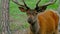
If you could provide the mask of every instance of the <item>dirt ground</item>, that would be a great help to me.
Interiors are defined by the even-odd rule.
[[[30,33],[28,29],[26,29],[19,31],[19,30],[12,33],[13,34],[29,34]],[[60,32],[57,33],[60,34]]]
[[[12,34],[28,34],[30,33],[24,32],[20,32],[16,31],[16,32]],[[60,34],[60,32],[57,33]]]

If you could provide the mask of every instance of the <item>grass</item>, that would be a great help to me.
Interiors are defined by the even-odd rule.
[[[27,16],[26,13],[21,12],[18,8],[18,5],[15,4],[15,3],[12,2],[12,1],[10,1],[10,16],[13,20],[16,20],[13,22],[10,23],[10,28],[11,30],[19,29],[20,30],[20,29],[28,28],[29,25],[26,20],[27,19]],[[35,8],[35,5],[37,1],[36,0],[26,0],[25,2],[26,2],[26,4],[32,9]],[[49,6],[49,5],[47,9],[53,9],[53,10],[56,10],[59,4],[58,4],[58,1],[54,4]],[[49,0],[42,0],[39,5],[42,5],[49,1]],[[18,22],[19,24],[22,23],[23,25],[19,25],[17,24]],[[21,2],[20,0],[19,2]],[[16,21],[18,21],[16,22]]]
[[[14,22],[14,23],[10,23],[10,28],[11,30],[15,30],[15,29],[22,29],[26,27],[29,27],[27,26],[28,25],[27,22],[25,23],[25,18],[24,17],[26,17],[26,13],[21,12],[18,8],[18,6],[11,1],[10,1],[10,17],[13,18],[13,20],[16,20],[17,21],[18,20],[18,23],[20,23],[20,22],[24,24],[21,26],[17,24],[17,22]],[[27,25],[26,24],[27,24]]]

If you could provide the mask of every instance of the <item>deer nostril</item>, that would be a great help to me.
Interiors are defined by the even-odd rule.
[[[28,23],[30,24],[34,23],[33,22],[32,18],[28,18]]]

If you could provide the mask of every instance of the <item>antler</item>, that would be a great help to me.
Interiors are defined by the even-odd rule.
[[[24,1],[25,0],[22,0],[26,8],[29,9],[29,8]]]
[[[55,3],[57,1],[55,0],[56,1],[52,0],[54,1],[50,0],[52,1],[41,6],[38,6],[38,5],[41,0],[39,0],[36,5],[36,6],[35,10],[39,11],[40,10],[45,10],[49,4],[50,5],[51,5]]]
[[[36,7],[38,7],[38,5],[41,0],[40,0],[36,3]]]
[[[54,4],[57,0],[54,1],[54,0],[51,2],[47,3],[41,6],[46,6]]]
[[[16,1],[12,0],[13,2],[20,6],[24,7],[25,6],[20,4]]]
[[[28,9],[29,9],[29,8],[24,1],[24,0],[21,1],[25,4],[23,5],[20,4],[16,1],[12,0],[13,2],[20,6],[25,7]]]

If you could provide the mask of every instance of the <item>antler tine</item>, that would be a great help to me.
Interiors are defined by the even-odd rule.
[[[43,5],[41,6],[46,6],[54,4],[57,0],[53,1],[55,0],[52,1],[54,2],[50,2]]]
[[[16,1],[12,0],[13,2],[20,6],[25,7],[25,6],[20,4]]]
[[[41,0],[40,0],[36,3],[36,7],[38,7],[38,5]]]
[[[24,0],[22,0],[24,4],[27,9],[30,9],[26,4]]]

